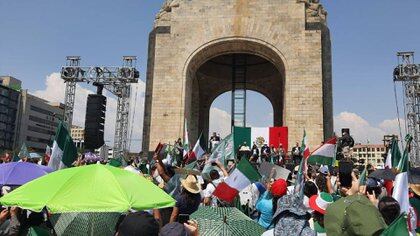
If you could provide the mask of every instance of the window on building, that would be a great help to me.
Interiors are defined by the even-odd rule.
[[[37,117],[33,116],[29,116],[29,120],[43,124],[45,124],[55,127],[59,126],[58,125],[58,123],[56,122],[51,121]]]
[[[53,112],[46,110],[42,108],[40,108],[36,106],[31,105],[30,108],[33,111],[35,111],[39,113],[51,116],[55,115],[54,114]]]
[[[27,141],[41,143],[45,144],[49,144],[50,142],[50,140],[39,138],[28,136],[26,138]]]
[[[30,126],[28,126],[28,130],[35,132],[36,132],[49,135],[55,135],[55,132],[50,130],[43,129],[38,127]]]

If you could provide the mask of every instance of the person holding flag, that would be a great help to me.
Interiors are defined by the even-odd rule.
[[[307,172],[307,159],[310,155],[309,147],[307,141],[306,132],[304,129],[304,135],[302,141],[301,149],[301,154],[302,158],[299,167],[296,179],[296,183],[294,188],[294,192],[299,194],[299,196],[303,198],[303,189],[305,178],[305,176]]]

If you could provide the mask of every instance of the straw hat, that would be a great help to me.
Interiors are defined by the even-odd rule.
[[[409,184],[409,186],[414,193],[419,196],[420,196],[420,184]]]
[[[181,185],[188,191],[195,194],[200,192],[201,191],[201,187],[197,180],[197,178],[193,175],[189,175],[185,178],[187,179],[180,179]]]

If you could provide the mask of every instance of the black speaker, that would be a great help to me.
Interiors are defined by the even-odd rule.
[[[106,97],[102,95],[94,94],[89,94],[87,100],[86,112],[85,123],[85,132],[84,139],[85,148],[89,150],[97,149],[104,145],[104,130],[106,107]]]

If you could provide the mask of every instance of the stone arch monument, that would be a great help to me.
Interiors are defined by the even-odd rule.
[[[289,130],[289,142],[300,141],[305,128],[310,146],[314,147],[333,135],[331,54],[331,46],[329,30],[326,24],[326,12],[318,0],[214,0],[210,1],[198,0],[167,0],[157,15],[154,27],[149,36],[149,49],[143,134],[143,151],[152,151],[159,142],[172,142],[183,135],[185,118],[188,123],[189,139],[195,141],[201,132],[207,136],[209,127],[209,110],[212,103],[217,96],[232,89],[231,66],[236,57],[247,62],[246,88],[258,92],[267,97],[273,106],[275,126],[287,126]]]

